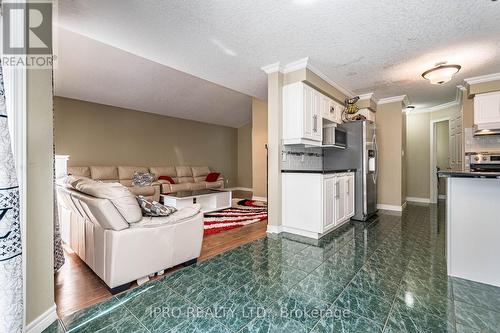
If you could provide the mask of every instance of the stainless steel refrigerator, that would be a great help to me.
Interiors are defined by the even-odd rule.
[[[355,214],[352,219],[361,221],[365,221],[377,212],[377,187],[378,165],[378,153],[376,136],[375,123],[366,120],[347,123],[338,126],[347,132],[347,145],[346,149],[332,148],[324,148],[324,153],[323,166],[324,170],[337,170],[356,169],[355,178],[356,199],[355,202]]]

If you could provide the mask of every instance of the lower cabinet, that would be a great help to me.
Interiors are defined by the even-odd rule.
[[[282,191],[283,195],[282,210],[282,217],[283,231],[317,239],[321,237],[328,232],[345,223],[354,215],[355,205],[355,180],[353,172],[326,174],[316,173],[282,173]]]

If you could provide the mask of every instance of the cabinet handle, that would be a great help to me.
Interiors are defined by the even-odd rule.
[[[350,191],[350,179],[347,179],[347,194],[349,197]]]
[[[317,132],[317,115],[314,115],[313,118],[314,124],[313,131],[316,132]]]
[[[339,192],[340,191],[339,187],[339,183],[337,181],[335,184],[335,189],[336,193],[335,194],[335,198],[339,198],[340,197]]]

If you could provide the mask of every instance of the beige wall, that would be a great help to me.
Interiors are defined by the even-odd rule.
[[[268,118],[267,102],[254,98],[252,100],[252,162],[253,184],[252,186],[254,195],[260,197],[267,197],[267,152],[265,146],[268,141],[268,131],[267,122],[268,124],[267,116]]]
[[[238,186],[238,129],[164,116],[66,98],[55,97],[55,141],[57,154],[70,154],[69,166],[82,165],[206,165],[222,173],[229,181],[228,186]]]
[[[412,114],[411,112],[406,114],[407,122],[407,130],[406,134],[407,140],[407,148],[406,152],[407,158],[407,169],[408,173],[407,184],[407,196],[412,197],[428,199],[430,195],[429,191],[430,153],[430,113],[420,113]]]
[[[430,198],[430,129],[431,121],[449,118],[461,106],[453,106],[436,112],[422,113],[407,113],[407,129],[406,133],[407,145],[407,165],[408,173],[407,196],[428,199]]]
[[[397,206],[401,206],[406,199],[401,196],[405,192],[403,180],[402,154],[403,144],[403,123],[402,102],[395,102],[378,105],[376,121],[377,127],[377,138],[379,149],[379,166],[378,189],[378,204]]]
[[[26,143],[27,155],[26,171],[27,175],[25,190],[26,196],[26,269],[26,324],[30,323],[50,309],[54,304],[53,245],[53,126],[52,99],[52,70],[31,69],[27,71],[27,111],[26,115],[27,133]]]
[[[237,129],[238,140],[237,155],[238,159],[237,163],[238,167],[237,174],[237,185],[240,187],[252,188],[252,122],[246,125],[241,127]]]
[[[472,95],[491,92],[496,91],[500,91],[500,80],[495,80],[493,81],[485,82],[467,85],[468,91],[468,95]]]

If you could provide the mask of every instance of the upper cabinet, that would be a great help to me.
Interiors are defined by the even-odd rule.
[[[490,93],[479,94],[474,97],[474,124],[480,129],[498,129],[500,126],[500,92],[494,92]]]
[[[313,88],[302,82],[298,82],[284,86],[283,91],[283,144],[304,144],[314,146],[322,146],[322,136],[323,118],[333,122],[340,122],[341,104],[337,103]]]

